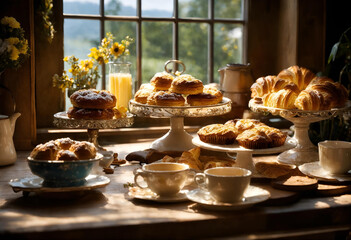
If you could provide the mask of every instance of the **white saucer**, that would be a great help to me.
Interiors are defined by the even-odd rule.
[[[333,182],[340,182],[351,181],[351,174],[332,174],[323,169],[319,164],[318,160],[317,162],[306,163],[302,165],[299,166],[299,170],[306,175],[312,177],[316,178],[317,180]]]
[[[166,196],[168,197],[160,196],[158,195],[147,188],[143,189],[138,187],[130,187],[129,189],[128,196],[132,198],[142,200],[146,200],[158,202],[179,202],[188,201],[186,194],[189,190],[185,189],[181,190],[180,192],[173,196]]]
[[[266,190],[262,189],[263,188],[253,186],[249,186],[249,187],[244,194],[244,200],[239,202],[233,203],[224,203],[218,202],[211,196],[209,192],[202,190],[198,188],[190,191],[186,194],[189,200],[193,201],[199,204],[205,208],[212,210],[239,210],[251,207],[255,204],[262,202],[266,200],[270,197],[270,193]]]
[[[43,179],[37,176],[19,179],[11,179],[9,184],[13,189],[15,193],[20,191],[27,192],[36,192],[40,193],[49,192],[65,192],[80,191],[84,191],[103,187],[109,184],[110,180],[108,177],[100,175],[90,175],[86,178],[86,182],[82,186],[66,187],[45,187],[42,185]]]

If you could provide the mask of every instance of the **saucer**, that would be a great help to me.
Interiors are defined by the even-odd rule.
[[[11,179],[9,183],[15,193],[20,191],[27,192],[35,192],[39,193],[50,192],[54,193],[61,192],[84,191],[103,187],[109,184],[110,180],[108,177],[100,175],[90,175],[85,178],[86,181],[80,186],[62,187],[47,187],[43,186],[43,179],[37,176],[19,179]]]
[[[299,166],[299,170],[306,175],[312,177],[316,178],[317,180],[333,182],[340,182],[351,181],[351,174],[332,174],[323,169],[319,164],[318,160],[317,162],[306,163],[302,165]]]
[[[185,189],[183,189],[175,195],[173,196],[160,196],[157,194],[153,192],[148,188],[143,189],[138,187],[130,187],[129,189],[128,196],[135,199],[152,201],[159,202],[179,202],[188,201],[187,195],[186,195],[189,190]]]
[[[266,200],[270,197],[270,193],[262,188],[253,186],[249,186],[244,195],[244,199],[241,201],[233,203],[224,203],[216,201],[210,194],[209,192],[203,190],[198,188],[190,191],[186,194],[189,200],[193,201],[199,204],[203,207],[207,209],[214,210],[239,210],[248,208],[258,203],[262,202]]]

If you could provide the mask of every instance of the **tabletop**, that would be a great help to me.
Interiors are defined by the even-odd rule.
[[[8,183],[11,179],[28,177],[33,176],[26,162],[29,152],[18,152],[17,162],[13,165],[0,168],[0,239],[16,238],[21,239],[41,239],[45,238],[56,239],[94,239],[102,236],[106,239],[189,239],[230,237],[233,239],[284,238],[288,239],[301,236],[313,236],[317,239],[333,239],[339,236],[347,236],[351,228],[351,193],[347,193],[324,196],[311,191],[288,194],[295,197],[271,199],[245,210],[229,211],[216,211],[204,209],[196,203],[189,201],[174,203],[164,203],[133,199],[127,196],[128,190],[124,185],[129,182],[133,182],[133,170],[141,165],[128,165],[117,167],[113,174],[100,173],[110,178],[111,182],[105,187],[88,191],[57,195],[53,194],[39,195],[32,193],[24,197],[21,192],[15,193]],[[122,157],[132,151],[147,149],[149,143],[122,144],[105,146],[107,149],[115,151]],[[265,187],[276,194],[285,194],[290,192],[273,189],[268,181],[251,183],[257,186]],[[253,160],[268,159],[275,159],[275,155],[255,156]]]

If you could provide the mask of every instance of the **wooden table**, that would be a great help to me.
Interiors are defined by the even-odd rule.
[[[220,212],[205,210],[193,202],[173,203],[161,203],[133,200],[126,198],[127,189],[122,186],[128,182],[133,182],[132,170],[138,165],[130,165],[117,168],[114,174],[106,175],[111,179],[111,183],[104,188],[86,192],[82,195],[73,199],[42,197],[32,194],[27,197],[22,196],[22,193],[14,193],[8,183],[10,179],[32,176],[25,159],[30,152],[18,152],[18,160],[14,165],[0,168],[0,239],[18,238],[23,239],[110,239],[184,239],[230,237],[241,239],[256,239],[282,237],[289,239],[304,236],[303,240],[310,237],[314,239],[333,239],[340,236],[345,237],[349,233],[351,226],[351,195],[347,194],[336,196],[322,197],[311,194],[304,194],[294,201],[269,204],[263,203],[246,210]],[[119,152],[121,157],[132,151],[146,149],[150,143],[140,143],[138,144],[127,144],[111,145],[106,148]],[[257,157],[257,159],[268,157]],[[271,156],[267,158],[276,158]]]

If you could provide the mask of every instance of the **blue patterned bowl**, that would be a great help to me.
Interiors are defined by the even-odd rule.
[[[79,186],[85,184],[85,178],[89,175],[95,164],[97,164],[104,157],[98,153],[94,159],[69,161],[65,160],[35,160],[29,157],[27,159],[28,164],[33,174],[43,178],[43,186],[52,187],[62,187]]]

